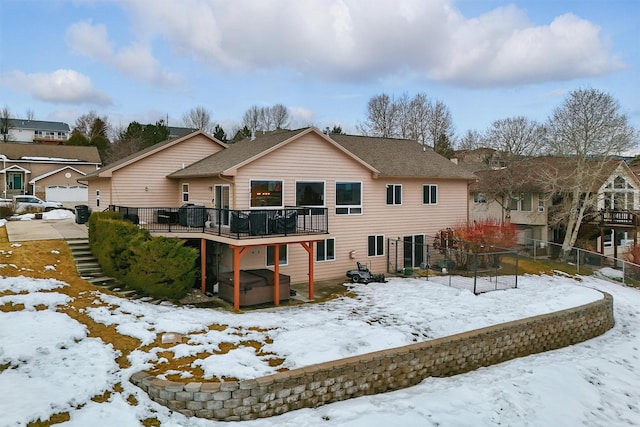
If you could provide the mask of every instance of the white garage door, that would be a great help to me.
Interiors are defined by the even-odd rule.
[[[88,190],[87,186],[79,185],[71,185],[67,186],[63,185],[58,186],[54,185],[46,187],[46,200],[50,201],[67,202],[73,202],[88,201]]]

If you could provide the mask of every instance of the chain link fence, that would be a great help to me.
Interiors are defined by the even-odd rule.
[[[434,241],[434,237],[426,237],[422,239],[407,238],[403,239],[387,239],[387,250],[388,262],[387,273],[393,274],[405,277],[417,277],[452,287],[469,290],[476,294],[497,290],[517,288],[519,253],[515,250],[493,247],[483,248],[483,252],[470,252],[455,248],[450,248],[432,244],[426,244],[425,241]]]
[[[574,270],[576,274],[591,274],[596,272],[609,278],[617,280],[626,285],[636,287],[640,287],[640,265],[624,259],[606,255],[601,253],[581,248],[573,247],[566,257],[561,257],[562,245],[556,243],[530,238],[526,238],[524,247],[520,252],[522,256],[530,258],[535,261],[540,260],[549,260],[557,262],[570,270]]]

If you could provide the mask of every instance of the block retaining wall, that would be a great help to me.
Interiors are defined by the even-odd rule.
[[[251,380],[224,382],[201,382],[181,383],[161,380],[143,371],[133,375],[130,381],[148,393],[152,400],[184,415],[226,421],[237,421],[268,417],[303,408],[309,408],[356,397],[386,392],[416,385],[426,378],[451,376],[516,358],[572,345],[599,336],[614,326],[613,298],[605,293],[603,299],[577,307],[488,327],[433,340],[309,366]]]

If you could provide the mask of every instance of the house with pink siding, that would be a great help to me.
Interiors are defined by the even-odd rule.
[[[240,281],[252,279],[243,273],[263,274],[272,271],[275,288],[273,301],[289,298],[278,290],[281,277],[289,283],[309,283],[309,297],[313,298],[313,281],[345,277],[346,271],[355,267],[357,261],[377,272],[387,272],[391,266],[420,268],[427,261],[426,246],[431,243],[428,239],[441,229],[468,221],[467,198],[469,184],[475,176],[415,141],[332,134],[327,136],[313,127],[297,130],[281,130],[267,133],[219,148],[183,166],[166,164],[159,158],[160,150],[153,155],[141,154],[147,158],[145,163],[130,159],[128,177],[149,175],[138,168],[152,170],[165,180],[159,189],[149,181],[121,180],[109,183],[109,205],[156,234],[188,239],[201,248],[202,291],[217,282],[222,295],[225,282],[232,287],[230,298],[237,308],[241,304]],[[99,190],[103,199],[106,177],[89,179],[90,191]],[[137,189],[140,185],[150,186],[149,191]],[[153,196],[159,190],[165,198]]]
[[[105,210],[111,205],[138,207],[169,206],[178,206],[181,202],[181,194],[176,181],[166,177],[170,173],[183,168],[199,160],[226,148],[225,144],[201,131],[197,131],[181,137],[172,139],[159,143],[119,160],[93,172],[83,178],[89,183],[88,205],[91,210]]]

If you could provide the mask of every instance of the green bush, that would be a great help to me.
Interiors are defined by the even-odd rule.
[[[197,272],[195,262],[199,254],[197,250],[183,246],[185,242],[175,238],[155,237],[153,239],[132,247],[133,259],[125,279],[128,286],[156,297],[164,297],[172,299],[179,299],[185,296],[193,286]]]
[[[88,221],[88,236],[89,244],[91,249],[94,254],[100,243],[100,236],[96,232],[96,226],[97,222],[103,219],[121,219],[121,215],[117,212],[111,211],[106,211],[102,212],[94,212],[89,216]]]
[[[96,222],[95,232],[97,237],[95,248],[91,250],[99,261],[102,268],[105,273],[123,280],[125,279],[131,266],[135,262],[133,253],[133,249],[144,242],[151,240],[150,233],[146,230],[138,228],[135,224],[124,220],[104,219]]]
[[[122,220],[118,212],[96,212],[89,217],[89,241],[92,252],[99,262],[104,273],[119,279],[128,286],[154,297],[180,299],[193,287],[197,271],[196,260],[199,254],[197,250],[183,246],[185,242],[177,238],[154,237],[147,231],[128,221]]]

